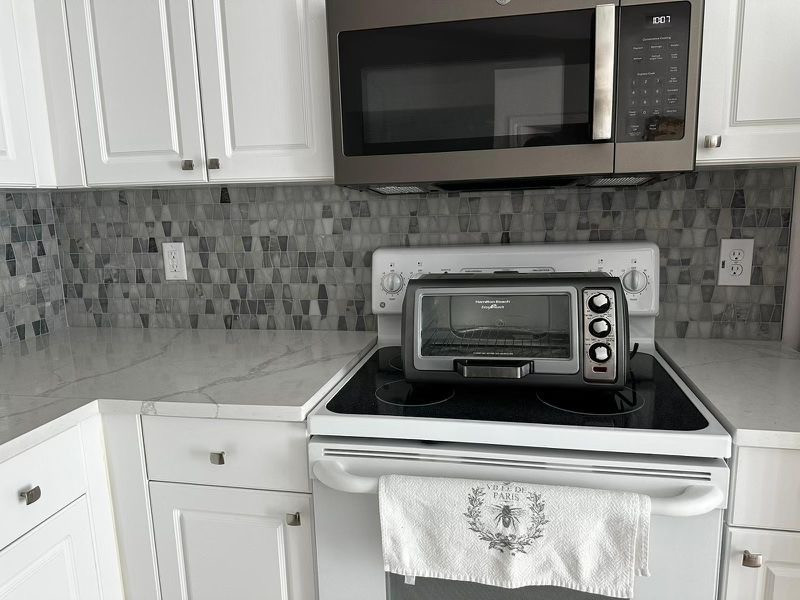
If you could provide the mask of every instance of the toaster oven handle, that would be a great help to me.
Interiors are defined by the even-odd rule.
[[[532,372],[532,363],[523,361],[511,362],[483,361],[461,361],[457,360],[455,363],[455,370],[461,375],[466,378],[514,379],[520,379],[528,375]]]
[[[613,106],[614,73],[616,30],[616,4],[603,4],[595,7],[595,45],[592,135],[592,140],[612,140]]]

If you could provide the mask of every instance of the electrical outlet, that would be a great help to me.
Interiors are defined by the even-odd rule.
[[[718,284],[730,286],[750,286],[751,278],[754,249],[754,239],[722,239],[720,243],[720,255],[718,277]]]
[[[162,247],[164,261],[165,277],[166,280],[188,280],[184,246],[183,242],[175,242],[173,243],[163,242]]]

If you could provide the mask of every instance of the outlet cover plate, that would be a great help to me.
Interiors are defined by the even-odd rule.
[[[184,242],[163,242],[162,249],[164,262],[165,280],[171,280],[186,281],[188,278],[184,246]]]
[[[754,250],[754,239],[721,239],[720,244],[720,254],[718,266],[718,284],[729,286],[749,286],[751,282],[752,266]]]

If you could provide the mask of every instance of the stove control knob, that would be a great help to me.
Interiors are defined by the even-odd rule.
[[[610,299],[605,293],[599,293],[592,296],[588,299],[588,305],[591,310],[596,313],[603,313],[607,312],[610,307]]]
[[[599,338],[603,338],[609,335],[611,331],[611,325],[609,321],[602,318],[592,320],[589,324],[589,330],[592,335]]]
[[[608,361],[611,357],[611,348],[607,344],[600,343],[592,345],[589,349],[589,357],[595,362],[600,363],[604,363]]]
[[[384,291],[390,294],[397,294],[402,290],[405,282],[403,276],[394,272],[386,273],[382,278],[381,285]]]
[[[622,281],[624,289],[631,293],[639,293],[643,291],[647,288],[649,282],[647,276],[644,272],[637,270],[631,270],[623,275]]]

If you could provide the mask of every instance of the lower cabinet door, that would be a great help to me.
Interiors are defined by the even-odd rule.
[[[738,528],[728,528],[726,534],[726,564],[725,592],[721,600],[797,600],[800,596],[800,533]],[[745,561],[745,552],[758,556],[751,556]],[[754,566],[747,566],[743,563],[748,563]]]
[[[315,593],[313,566],[310,496],[306,494],[271,492],[232,488],[154,482],[150,484],[152,510],[159,574],[163,600],[218,600],[222,598],[277,600],[313,600]]]
[[[89,517],[85,496],[82,496],[19,539],[0,551],[0,599],[8,600],[99,600],[100,596],[96,562]]]

